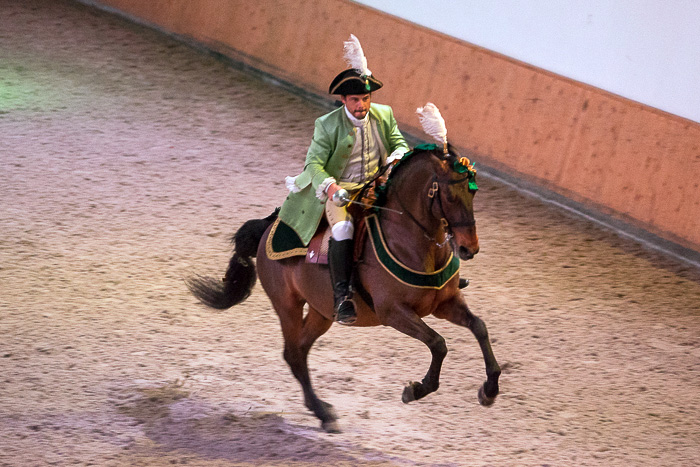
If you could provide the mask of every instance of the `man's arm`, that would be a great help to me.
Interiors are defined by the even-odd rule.
[[[398,127],[397,121],[394,119],[393,109],[390,111],[387,128],[387,135],[386,135],[389,146],[388,150],[390,154],[387,159],[387,163],[391,163],[396,160],[401,159],[405,153],[409,151],[408,145]]]
[[[315,123],[314,134],[310,145],[307,154],[304,172],[306,172],[316,193],[318,199],[325,200],[327,195],[327,189],[336,183],[336,179],[327,172],[326,167],[331,156],[335,149],[335,141],[325,128],[321,119],[317,119]]]

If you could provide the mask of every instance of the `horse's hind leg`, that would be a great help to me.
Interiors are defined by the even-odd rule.
[[[472,314],[467,305],[462,301],[455,301],[453,306],[447,306],[435,313],[436,317],[446,319],[455,324],[469,328],[472,332],[477,340],[483,355],[486,369],[487,379],[479,390],[478,394],[479,402],[485,406],[489,406],[493,404],[499,392],[499,379],[501,371],[492,350],[486,326],[483,320]]]
[[[299,319],[290,319],[290,314],[279,313],[283,335],[285,340],[284,357],[292,372],[302,387],[306,407],[314,413],[321,421],[322,427],[325,431],[336,433],[340,431],[337,425],[337,417],[331,405],[323,401],[317,397],[312,387],[308,366],[308,354],[314,342],[331,327],[332,321],[325,318],[313,309],[310,309],[303,321]]]

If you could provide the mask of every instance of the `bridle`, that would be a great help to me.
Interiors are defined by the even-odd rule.
[[[434,173],[427,195],[430,200],[430,204],[428,210],[432,213],[434,203],[437,202],[439,212],[441,216],[439,220],[445,232],[445,238],[443,242],[438,242],[437,238],[430,235],[429,230],[406,208],[400,196],[398,200],[403,212],[408,215],[409,219],[414,223],[422,230],[425,237],[440,248],[446,246],[454,236],[453,232],[453,228],[458,227],[472,227],[476,224],[474,219],[454,223],[449,221],[444,210],[442,197],[441,193],[445,191],[445,186],[455,185],[467,182],[473,175],[467,172],[465,176],[458,179],[442,180],[438,177],[437,173]]]
[[[400,212],[396,211],[400,215],[406,214],[410,220],[422,230],[425,237],[440,248],[446,246],[454,236],[451,230],[455,227],[473,227],[476,223],[474,219],[451,224],[447,219],[444,209],[441,193],[445,191],[445,185],[448,186],[468,182],[475,175],[468,169],[462,178],[450,180],[441,180],[437,173],[433,171],[433,177],[427,195],[430,200],[430,205],[428,210],[432,212],[434,203],[437,198],[438,208],[441,215],[439,220],[445,232],[445,238],[443,242],[438,242],[437,238],[430,235],[430,231],[407,209],[402,200],[401,197],[397,197],[401,210]],[[376,182],[380,177],[386,173],[392,164],[387,164],[381,168],[379,172],[361,188],[360,192],[364,192],[367,188]],[[465,167],[472,168],[471,164],[469,160],[465,158],[460,158],[456,160]],[[443,160],[450,156],[446,146],[443,155]]]

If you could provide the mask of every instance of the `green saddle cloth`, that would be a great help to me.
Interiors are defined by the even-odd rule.
[[[269,258],[275,260],[287,258],[294,256],[306,255],[308,250],[294,230],[278,218],[273,225],[269,236],[266,243],[266,253]]]

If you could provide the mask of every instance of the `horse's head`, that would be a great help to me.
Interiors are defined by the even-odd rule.
[[[429,152],[438,163],[430,191],[432,197],[438,201],[431,204],[431,212],[434,217],[440,220],[446,236],[450,239],[454,252],[462,259],[466,260],[470,259],[477,253],[479,249],[473,212],[473,198],[477,189],[475,179],[476,171],[470,161],[465,157],[460,156],[454,148],[448,143],[446,123],[437,107],[429,102],[416,110],[425,133],[439,142],[442,146],[430,145],[415,148]]]
[[[448,144],[448,152],[444,152],[443,147],[433,144],[426,144],[417,146],[400,160],[390,174],[386,187],[393,187],[391,196],[385,189],[380,195],[380,206],[386,204],[404,214],[402,218],[420,228],[425,236],[441,245],[449,240],[454,253],[464,260],[471,259],[479,250],[479,246],[473,210],[473,198],[477,190],[475,179],[476,172],[470,161],[458,154],[456,150]]]
[[[432,213],[441,223],[451,240],[452,247],[455,253],[463,260],[471,259],[479,250],[479,245],[473,209],[473,198],[478,188],[475,181],[476,171],[472,163],[466,157],[462,157],[452,146],[448,144],[448,151],[444,152],[442,148],[436,148],[431,151],[439,161],[432,186]]]

